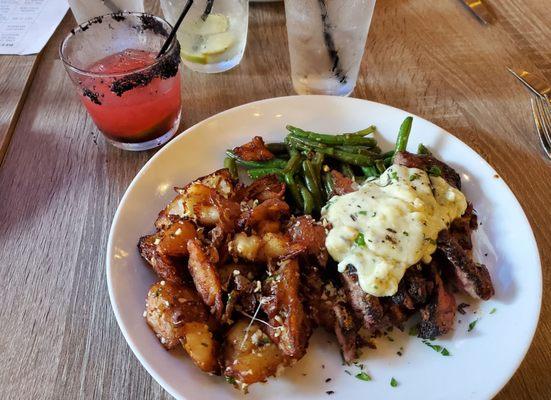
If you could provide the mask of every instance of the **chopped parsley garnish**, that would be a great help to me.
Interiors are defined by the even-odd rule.
[[[360,231],[357,236],[355,240],[355,244],[361,247],[365,247],[366,245],[365,239],[363,234]]]
[[[227,382],[231,384],[234,385],[236,384],[236,381],[234,377],[229,376],[225,376],[226,383]]]
[[[408,236],[409,236],[409,233],[407,231],[403,231],[403,235]]]
[[[440,168],[437,166],[434,165],[430,167],[429,171],[428,171],[430,175],[435,176],[441,176],[442,172]]]
[[[497,310],[498,309],[494,308],[488,313],[490,314],[494,314]]]
[[[409,181],[413,181],[419,178],[420,176],[419,174],[415,173],[413,174],[409,177]]]
[[[471,332],[475,327],[478,321],[478,319],[475,320],[470,323],[469,322],[468,331],[466,332]]]
[[[334,391],[330,390],[331,391],[326,391],[327,396],[328,395],[331,395],[335,393]]]
[[[393,376],[390,381],[390,386],[392,387],[396,387],[398,386],[398,382]]]
[[[361,372],[357,374],[354,376],[358,379],[365,381],[371,381],[372,379],[370,375],[369,375],[365,372]]]
[[[398,175],[396,171],[392,171],[389,175],[391,179],[398,180]]]
[[[373,211],[371,216],[374,217],[378,214],[374,211],[374,213]]]
[[[361,215],[365,215],[363,216],[367,215],[367,211],[359,211],[358,214]]]
[[[433,344],[425,340],[421,341],[426,345],[442,355],[443,356],[450,356],[451,354],[446,348],[439,345]]]

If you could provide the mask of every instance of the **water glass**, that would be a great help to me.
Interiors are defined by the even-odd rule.
[[[248,25],[248,15],[249,9],[248,0],[195,0],[178,31],[177,36],[181,46],[181,56],[184,64],[194,71],[206,73],[216,73],[228,70],[238,65],[242,58],[246,46]],[[161,7],[166,20],[174,25],[188,0],[161,0]]]
[[[181,109],[180,75],[179,71],[180,59],[178,42],[174,39],[165,53],[157,59],[157,55],[169,34],[171,27],[164,19],[147,14],[124,12],[94,18],[72,30],[62,43],[60,49],[60,56],[81,100],[98,128],[110,143],[120,148],[136,151],[150,149],[164,144],[175,134],[179,125]]]
[[[291,66],[292,80],[295,91],[300,94],[322,94],[346,96],[353,91],[356,83],[376,0],[291,0],[285,2],[285,8]]]

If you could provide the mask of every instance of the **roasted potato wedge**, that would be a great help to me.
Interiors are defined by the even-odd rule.
[[[214,265],[202,245],[198,239],[193,239],[188,242],[188,249],[189,253],[188,268],[196,288],[204,302],[210,309],[212,314],[220,321],[224,308],[222,297],[222,290],[220,278]]]
[[[185,324],[191,322],[200,322],[206,325],[213,329],[217,326],[215,322],[195,290],[187,286],[175,284],[167,281],[161,281],[152,285],[147,295],[145,317],[148,324],[155,333],[163,346],[167,349],[171,349],[177,346],[184,337],[186,333]]]
[[[183,333],[183,336],[180,340],[185,350],[199,368],[205,372],[216,374],[220,371],[217,354],[219,346],[207,324],[200,322],[188,322],[190,323],[185,323],[182,329]]]
[[[288,364],[288,360],[280,350],[259,327],[258,323],[253,323],[249,326],[248,321],[242,320],[235,323],[228,332],[223,345],[223,355],[224,375],[239,385],[247,385],[258,382],[263,382],[270,376],[276,375],[278,371]]]
[[[304,246],[298,243],[291,243],[289,239],[286,235],[279,233],[267,233],[261,237],[256,235],[248,236],[246,233],[242,232],[235,235],[233,239],[228,245],[229,251],[232,256],[251,262],[261,262],[265,263],[274,259],[283,259],[296,256],[305,250]]]
[[[265,281],[263,292],[264,296],[262,308],[268,317],[270,327],[266,329],[270,337],[279,347],[282,352],[290,358],[299,359],[305,354],[311,332],[311,326],[303,308],[299,294],[300,286],[299,265],[296,258],[282,261],[278,263],[278,268],[272,276]]]
[[[158,245],[158,252],[163,255],[176,258],[180,258],[187,257],[189,254],[187,247],[187,243],[189,240],[197,238],[197,233],[195,225],[190,220],[179,220],[162,232],[162,236]]]
[[[170,257],[160,253],[158,250],[158,246],[162,239],[162,233],[156,233],[156,234],[144,236],[138,241],[138,246],[140,254],[148,263],[161,279],[179,284],[184,283],[184,278],[187,274],[185,261]]]

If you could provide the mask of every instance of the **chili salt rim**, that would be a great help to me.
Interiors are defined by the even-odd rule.
[[[141,27],[145,30],[151,30],[155,33],[164,37],[168,37],[169,33],[166,28],[153,23],[152,20],[160,24],[166,24],[167,29],[172,31],[173,27],[169,22],[162,18],[149,13],[133,12],[126,11],[124,12],[110,13],[92,18],[72,29],[59,46],[59,56],[64,65],[70,70],[85,76],[97,78],[121,78],[133,74],[146,73],[150,70],[160,65],[171,57],[174,57],[174,50],[178,47],[178,42],[175,36],[166,52],[158,58],[156,58],[152,64],[142,67],[123,72],[113,73],[98,73],[77,67],[68,62],[64,56],[64,49],[70,38],[81,32],[85,32],[92,25],[98,23],[103,23],[104,18],[110,18],[116,22],[122,22],[128,16],[132,16],[140,18],[142,23]],[[177,66],[180,62],[180,58],[178,53],[177,58]]]

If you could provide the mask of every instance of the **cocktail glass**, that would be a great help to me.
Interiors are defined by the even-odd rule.
[[[184,64],[194,71],[206,73],[216,73],[228,70],[238,65],[242,59],[246,45],[248,25],[248,0],[195,0],[178,31],[177,36],[181,46],[181,56]],[[171,24],[175,23],[188,0],[161,0],[161,6],[164,16]]]
[[[169,34],[171,26],[161,18],[143,13],[124,12],[94,18],[72,30],[62,43],[60,49],[60,56],[71,79],[75,85],[81,100],[98,128],[109,142],[115,146],[126,150],[139,151],[154,148],[167,142],[178,130],[181,112],[180,76],[179,69],[180,60],[178,43],[175,39],[164,54],[155,58]]]
[[[286,19],[291,65],[292,80],[295,91],[300,94],[322,94],[346,96],[352,92],[356,84],[368,32],[376,0],[290,0],[285,2]]]

